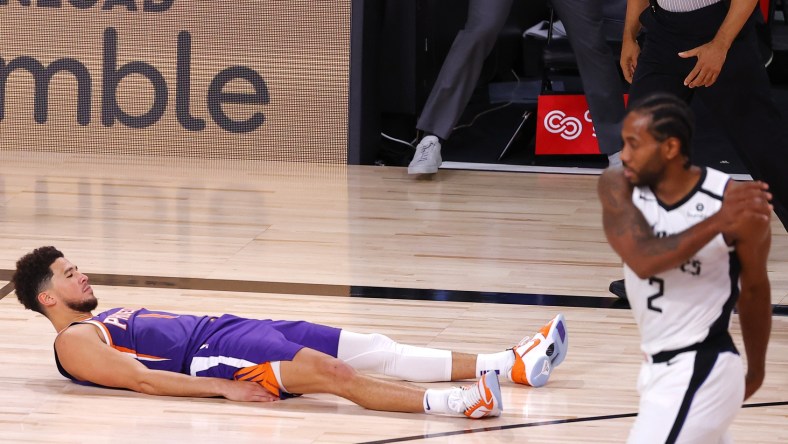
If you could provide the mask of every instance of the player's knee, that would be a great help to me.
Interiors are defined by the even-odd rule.
[[[351,382],[358,373],[353,367],[339,359],[331,358],[320,361],[317,371],[334,387],[341,387],[350,382]]]

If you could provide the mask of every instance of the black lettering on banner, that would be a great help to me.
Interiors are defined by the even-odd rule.
[[[34,105],[34,118],[37,123],[42,124],[46,123],[48,114],[49,85],[54,75],[61,71],[70,72],[76,78],[78,91],[77,96],[77,122],[83,126],[88,125],[90,121],[91,83],[91,77],[86,67],[78,61],[70,58],[65,58],[54,61],[46,68],[37,60],[28,56],[23,56],[15,59],[6,65],[5,61],[0,57],[0,122],[5,118],[5,94],[8,77],[15,69],[22,69],[27,71],[33,76],[35,84]]]
[[[658,292],[655,294],[647,298],[647,306],[649,310],[652,310],[657,312],[662,313],[662,309],[653,305],[653,302],[664,295],[664,280],[660,278],[655,277],[651,277],[649,280],[649,285],[658,284]]]
[[[192,131],[202,131],[205,127],[205,120],[191,116],[190,111],[191,48],[191,35],[185,31],[181,31],[178,35],[176,86],[176,115],[179,122],[185,129]]]
[[[136,0],[105,0],[104,6],[101,8],[104,10],[112,10],[115,6],[120,5],[122,6],[125,5],[128,11],[137,11],[137,7],[135,1]]]
[[[174,0],[144,0],[143,4],[142,11],[156,13],[167,11],[172,7]],[[104,0],[101,10],[111,10],[116,7],[124,7],[128,11],[138,11],[137,0]],[[69,4],[78,9],[84,10],[96,6],[99,0],[68,0]],[[37,0],[35,6],[41,8],[63,8],[63,0]],[[28,7],[32,6],[32,0],[17,0],[21,6]],[[4,6],[9,4],[9,0],[0,0],[0,6]]]
[[[73,6],[78,9],[88,9],[94,6],[95,6],[98,1],[99,0],[69,0],[69,3]]]
[[[252,69],[241,66],[235,66],[221,71],[212,81],[209,87],[207,100],[208,104],[208,109],[213,119],[219,126],[227,131],[235,133],[247,133],[255,130],[263,124],[265,119],[263,113],[257,112],[246,120],[240,121],[230,119],[223,111],[221,107],[221,103],[250,104],[256,104],[260,105],[270,103],[269,94],[266,84],[260,75]],[[250,83],[255,90],[255,94],[233,93],[222,92],[224,86],[236,79],[242,79]]]
[[[145,0],[143,6],[143,12],[163,12],[169,10],[173,4],[174,0],[163,0],[159,2],[152,0]]]
[[[106,28],[104,35],[104,71],[102,102],[102,124],[108,127],[113,125],[116,118],[126,126],[139,129],[147,127],[157,122],[165,112],[168,94],[166,82],[162,74],[151,65],[147,63],[138,61],[130,62],[116,70],[117,46],[117,31],[113,28]],[[123,78],[132,74],[138,74],[146,77],[154,88],[154,102],[149,111],[140,116],[132,116],[123,111],[118,105],[116,99],[116,93],[118,85]]]
[[[151,64],[141,61],[131,61],[118,68],[118,31],[109,26],[103,32],[103,47],[101,97],[101,124],[106,127],[111,127],[118,121],[128,127],[141,129],[156,124],[164,115],[168,104],[169,90],[165,77]],[[206,102],[207,109],[214,122],[223,130],[234,133],[249,133],[261,127],[267,120],[260,107],[270,103],[269,89],[261,75],[249,67],[233,66],[221,70],[210,82],[207,93]],[[29,56],[21,56],[7,62],[0,57],[0,122],[5,118],[6,90],[9,76],[16,70],[25,70],[33,76],[35,85],[34,98],[34,120],[40,124],[46,123],[48,117],[49,87],[54,76],[61,72],[69,72],[77,81],[77,122],[83,126],[89,125],[91,118],[92,82],[90,72],[83,63],[70,57],[56,60],[46,67],[38,60]],[[191,34],[187,31],[180,31],[177,41],[175,102],[177,122],[185,129],[191,131],[203,131],[206,126],[206,120],[191,113]],[[123,79],[135,74],[146,78],[153,90],[153,103],[150,109],[140,115],[132,115],[123,110],[117,102],[117,91]],[[223,104],[255,105],[246,119],[234,119],[229,117],[223,108]],[[225,87],[232,83],[237,87],[241,81],[251,86],[252,92],[227,92]]]

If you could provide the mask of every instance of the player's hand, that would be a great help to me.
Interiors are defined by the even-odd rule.
[[[690,50],[677,53],[682,58],[698,57],[695,67],[684,80],[684,85],[690,88],[704,86],[708,87],[714,84],[718,78],[726,58],[728,49],[725,45],[714,40],[710,42]]]
[[[223,396],[227,399],[234,401],[251,402],[269,402],[281,399],[267,390],[258,383],[249,381],[227,381],[223,391]]]
[[[768,191],[768,184],[759,181],[741,183],[731,182],[725,191],[722,206],[718,214],[722,225],[721,230],[729,239],[736,239],[744,231],[751,228],[753,224],[769,223],[773,207],[769,202],[773,197]]]
[[[763,371],[754,371],[751,369],[749,369],[746,375],[745,380],[745,392],[744,399],[745,401],[753,395],[761,386],[763,382],[765,375]]]
[[[640,48],[637,40],[629,38],[624,38],[621,51],[620,64],[623,74],[627,82],[632,83],[635,70],[637,65],[637,61],[640,53]]]

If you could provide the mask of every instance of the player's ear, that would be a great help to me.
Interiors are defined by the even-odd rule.
[[[42,307],[50,307],[55,304],[55,299],[49,290],[44,290],[37,295],[37,299],[39,303]]]
[[[679,139],[675,137],[668,137],[662,144],[663,153],[667,159],[671,160],[682,155],[681,150],[681,143]]]

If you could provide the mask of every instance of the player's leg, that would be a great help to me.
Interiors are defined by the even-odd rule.
[[[638,415],[629,433],[628,443],[633,444],[647,442],[665,442],[689,382],[692,372],[692,358],[689,363],[684,360],[672,364],[672,370],[666,363],[658,364],[652,364],[644,363],[641,367],[638,379],[638,389],[640,396]]]
[[[654,442],[690,442],[715,443],[724,442],[726,432],[742,402],[744,377],[740,356],[727,352],[718,355],[714,352],[702,351],[683,353],[664,363],[643,365],[638,382],[641,398],[638,415],[629,436],[629,443]]]
[[[347,399],[363,407],[374,410],[419,413],[423,412],[440,414],[463,415],[473,418],[488,416],[499,416],[501,409],[501,398],[497,375],[492,372],[483,376],[476,384],[463,388],[429,390],[411,385],[374,378],[363,374],[339,359],[308,348],[302,348],[291,361],[283,361],[278,364],[280,388],[288,393],[330,393]]]
[[[315,393],[329,393],[339,395],[370,409],[393,411],[464,415],[474,418],[500,415],[501,399],[497,376],[494,372],[486,375],[470,387],[439,390],[429,390],[372,378],[360,373],[330,353],[337,353],[340,329],[305,322],[248,320],[228,316],[220,320],[228,324],[209,335],[192,360],[192,374],[196,376],[209,376],[256,382],[272,392],[284,397],[292,394]]]
[[[512,349],[486,354],[469,354],[425,347],[420,347],[397,343],[386,336],[378,334],[361,334],[343,330],[340,336],[337,357],[358,370],[373,372],[410,381],[425,382],[471,379],[476,378],[488,371],[494,371],[505,376],[511,381],[534,386],[540,386],[547,382],[553,367],[561,363],[565,357],[568,346],[568,336],[563,315],[557,315],[532,337],[527,337]]]
[[[715,363],[708,376],[693,396],[682,427],[680,433],[677,432],[677,443],[721,443],[732,442],[728,430],[736,415],[739,411],[744,397],[744,384],[745,376],[741,357],[736,353],[726,352],[718,355]]]
[[[327,354],[336,354],[340,331],[336,328],[299,321],[280,321],[245,319],[230,315],[224,315],[211,323],[190,363],[189,373],[193,376],[213,377],[256,382],[271,392],[282,397],[288,397],[289,393],[280,391],[281,384],[279,363],[292,360],[301,349],[308,346]]]

